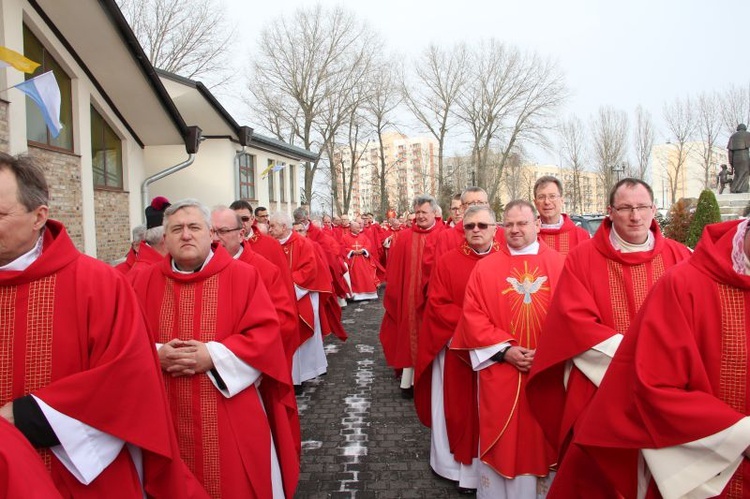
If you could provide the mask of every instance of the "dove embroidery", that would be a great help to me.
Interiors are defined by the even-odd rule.
[[[533,281],[532,282],[528,276],[524,278],[523,282],[519,282],[515,277],[507,277],[506,280],[512,287],[514,291],[524,296],[523,303],[528,304],[532,303],[531,294],[536,293],[547,280],[547,276],[540,276]]]

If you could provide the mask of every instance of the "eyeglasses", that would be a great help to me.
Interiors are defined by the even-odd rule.
[[[216,229],[215,227],[214,231],[218,234],[223,236],[236,231],[242,230],[242,227],[239,227],[235,228],[224,228]]]
[[[535,200],[542,202],[549,200],[551,202],[553,202],[561,198],[561,196],[557,194],[551,194],[549,195],[540,195],[536,196]]]
[[[460,207],[452,207],[451,206],[450,211],[460,211]]]
[[[476,201],[462,203],[463,205],[468,206],[482,205],[482,206],[490,204],[487,202],[478,200]]]
[[[494,226],[497,224],[493,223],[484,223],[482,222],[474,223],[470,223],[464,224],[464,229],[468,231],[471,231],[475,229],[473,228],[478,228],[481,230],[485,230],[489,228],[490,226]]]
[[[503,224],[503,228],[510,230],[517,226],[519,229],[523,229],[530,225],[533,222],[527,221],[520,221],[522,222],[517,222],[515,223],[511,222],[507,222]]]
[[[611,208],[619,214],[625,215],[637,212],[640,215],[644,215],[653,208],[653,205],[643,205],[639,206],[627,206],[613,207]]]
[[[242,216],[240,217],[242,222],[249,222],[251,219],[251,217],[249,216]]]

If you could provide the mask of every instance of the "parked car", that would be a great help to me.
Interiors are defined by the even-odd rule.
[[[601,214],[592,214],[588,215],[571,215],[570,218],[576,225],[581,227],[588,231],[591,236],[593,236],[600,226],[605,218],[605,215]]]

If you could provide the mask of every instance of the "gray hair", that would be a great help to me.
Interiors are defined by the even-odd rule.
[[[165,227],[163,226],[157,226],[146,230],[143,241],[144,240],[148,245],[153,247],[159,244],[163,239]]]
[[[27,155],[12,156],[5,153],[0,153],[0,171],[8,169],[12,172],[15,177],[17,184],[17,199],[28,211],[32,211],[41,206],[49,206],[49,189],[42,166],[38,160]]]
[[[220,213],[226,211],[232,211],[235,217],[236,225],[238,227],[243,227],[243,223],[241,217],[238,212],[231,208],[223,205],[215,205],[211,210],[211,214]]]
[[[460,196],[460,200],[463,205],[466,202],[466,198],[467,194],[472,193],[482,193],[487,197],[488,197],[486,192],[483,188],[476,186],[469,186],[463,190]]]
[[[163,227],[166,229],[169,217],[176,213],[178,211],[187,208],[196,208],[201,214],[208,229],[211,229],[211,214],[207,206],[206,206],[196,199],[189,198],[178,201],[167,208],[164,213]]]
[[[483,205],[473,205],[467,209],[463,216],[464,220],[478,213],[485,212],[489,214],[492,221],[494,224],[496,221],[496,217],[494,212],[489,206]]]
[[[269,216],[269,222],[277,223],[284,226],[288,228],[292,227],[292,217],[285,212],[275,212]]]
[[[308,218],[308,214],[307,210],[303,207],[298,207],[293,211],[293,215],[295,222],[304,222]]]
[[[423,194],[415,197],[412,204],[413,208],[415,209],[422,205],[426,203],[430,203],[430,207],[431,207],[433,211],[437,212],[439,206],[437,202],[434,197],[429,195]]]
[[[132,238],[133,242],[139,242],[144,240],[146,235],[147,229],[146,225],[139,225],[132,229]]]

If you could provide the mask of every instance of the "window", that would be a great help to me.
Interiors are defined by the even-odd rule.
[[[270,202],[276,202],[275,192],[274,177],[275,173],[273,172],[273,168],[275,164],[274,160],[268,160],[268,166],[269,170],[267,175],[268,183],[268,193]]]
[[[279,172],[280,197],[280,201],[282,202],[286,202],[286,184],[285,173],[286,173],[284,168],[282,168]]]
[[[41,112],[35,103],[28,98],[26,100],[27,140],[33,142],[72,151],[73,147],[72,116],[71,80],[59,65],[26,25],[23,27],[24,49],[24,55],[41,65],[33,74],[26,74],[26,80],[51,70],[54,72],[61,94],[60,120],[63,126],[57,138],[52,137],[48,130]]]
[[[289,171],[290,197],[290,201],[295,202],[297,198],[296,194],[297,184],[297,180],[296,176],[297,174],[297,170],[296,165],[290,163],[289,167]]]
[[[254,158],[251,154],[243,153],[238,156],[239,198],[242,199],[256,199],[255,188],[255,177]]]
[[[120,139],[92,105],[91,110],[91,134],[92,156],[93,182],[95,188],[123,189],[122,148],[122,143]]]

